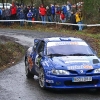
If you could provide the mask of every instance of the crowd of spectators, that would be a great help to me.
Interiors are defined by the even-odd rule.
[[[42,21],[42,24],[45,25],[46,23],[46,21],[53,22],[59,22],[64,23],[68,22],[73,24],[77,24],[78,28],[78,30],[82,30],[83,28],[82,24],[83,22],[83,18],[81,9],[77,9],[76,8],[75,6],[74,10],[75,8],[76,10],[77,11],[73,11],[73,6],[72,5],[68,0],[67,3],[63,5],[61,5],[61,6],[57,4],[53,5],[55,4],[51,4],[48,6],[44,6],[43,4],[39,5],[41,6],[37,8],[34,6],[28,6],[18,5],[13,3],[10,9],[6,8],[7,9],[2,8],[2,10],[0,7],[0,20],[22,20],[37,21]],[[8,26],[12,24],[14,22],[7,21],[9,22],[4,22],[3,24]],[[20,21],[20,25],[22,26],[24,25],[24,21]],[[72,24],[72,29],[74,30],[77,28],[73,25]],[[30,22],[29,21],[28,25],[32,26],[32,23]],[[79,4],[74,5],[77,6]]]

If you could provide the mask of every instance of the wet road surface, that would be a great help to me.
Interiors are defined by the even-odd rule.
[[[26,78],[25,74],[24,57],[23,57],[21,61],[15,65],[10,67],[5,70],[1,72],[0,73],[0,100],[100,100],[100,92],[84,90],[83,89],[79,90],[66,90],[61,91],[47,90],[42,90],[40,89],[38,84],[38,80],[37,78],[29,80]],[[0,29],[0,35],[3,35],[15,38],[15,41],[20,43],[25,46],[32,46],[33,44],[33,39],[37,37],[38,38],[45,37],[58,36],[57,34],[49,33],[42,32],[42,33],[34,31],[18,30],[6,30]],[[59,36],[63,36],[61,35],[59,34]]]

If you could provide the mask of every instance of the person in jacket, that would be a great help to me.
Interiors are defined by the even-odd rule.
[[[5,20],[6,19],[5,14],[5,9],[3,7],[2,12],[2,20]],[[3,21],[3,25],[6,25],[5,21],[4,23]]]
[[[70,19],[72,7],[70,6],[72,6],[70,2],[68,0],[67,2],[67,6],[66,4],[67,10],[67,20],[69,20]]]
[[[55,20],[56,22],[60,22],[60,17],[61,9],[59,5],[55,5]]]
[[[42,23],[44,25],[45,25],[46,17],[46,9],[42,4],[39,8],[39,13],[41,17]]]
[[[71,12],[70,21],[70,23],[75,24],[76,24],[75,13],[73,12]],[[73,25],[72,26],[72,30],[78,29],[77,28],[77,26]]]
[[[50,6],[51,12],[52,21],[55,21],[55,7],[52,3]]]
[[[10,9],[6,8],[5,11],[5,19],[8,20],[10,20],[11,13]],[[9,21],[7,23],[6,21],[6,26],[9,26],[11,22]]]
[[[31,12],[32,10],[34,20],[36,20],[37,14],[37,10],[34,6],[31,8]]]
[[[18,15],[22,9],[21,6],[18,6],[17,9],[17,20],[19,16]]]
[[[46,7],[47,13],[47,18],[49,22],[52,22],[51,15],[51,10],[48,6]]]
[[[17,13],[17,9],[15,5],[12,5],[11,10],[11,19],[14,20],[18,17],[16,17]]]
[[[79,9],[79,15],[81,22],[82,25],[83,23],[83,16],[82,11],[83,10]],[[82,28],[83,31],[83,25],[81,26]]]
[[[2,20],[2,9],[0,7],[0,20]]]
[[[19,20],[22,20],[20,22],[20,26],[24,26],[24,23],[25,15],[22,9],[21,11],[20,9],[20,13],[19,11],[18,16]]]
[[[66,5],[63,5],[62,8],[62,10],[66,18],[65,20],[68,19],[67,10],[67,9]]]
[[[63,11],[61,11],[60,15],[60,19],[63,24],[66,20],[66,18]]]
[[[27,14],[27,19],[30,21],[32,21],[33,14],[30,9],[29,12]],[[28,22],[28,25],[31,26],[32,26],[32,22]]]
[[[81,19],[79,15],[79,11],[78,9],[75,15],[76,22],[78,25],[78,30],[80,30],[81,32],[82,28],[82,24],[81,26],[82,22],[81,24]]]
[[[28,6],[24,6],[24,7],[23,11],[25,15],[25,19],[27,20],[27,18],[28,20],[27,15],[29,11],[29,7]]]

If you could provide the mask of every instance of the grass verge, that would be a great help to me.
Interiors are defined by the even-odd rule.
[[[0,71],[4,70],[4,69],[9,67],[15,64],[22,59],[22,58],[25,53],[25,47],[24,47],[18,43],[15,42],[10,40],[3,36],[4,39],[1,40],[0,38],[1,42],[0,40]]]

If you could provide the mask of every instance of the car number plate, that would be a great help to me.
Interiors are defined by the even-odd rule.
[[[92,77],[74,77],[73,79],[72,77],[72,82],[83,82],[92,81]]]

